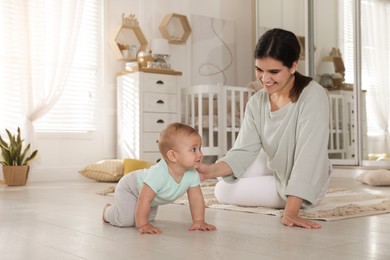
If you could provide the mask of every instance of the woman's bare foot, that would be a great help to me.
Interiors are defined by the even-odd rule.
[[[106,208],[112,205],[109,203],[107,203],[104,207],[103,212],[102,219],[104,223],[108,223],[110,222],[106,221],[104,217]]]

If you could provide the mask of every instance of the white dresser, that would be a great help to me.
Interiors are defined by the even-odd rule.
[[[155,162],[161,158],[158,148],[157,141],[160,131],[167,125],[174,122],[180,122],[181,115],[180,102],[181,104],[180,89],[178,82],[178,78],[182,73],[174,71],[169,71],[169,74],[152,73],[143,71],[139,72],[127,72],[119,73],[117,80],[117,139],[118,143],[117,148],[117,158],[132,158]]]

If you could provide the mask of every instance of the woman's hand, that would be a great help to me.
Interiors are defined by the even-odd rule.
[[[201,163],[196,170],[198,171],[201,182],[202,181],[212,178],[208,175],[210,175],[210,165],[208,165]]]
[[[209,165],[203,164],[202,162],[197,169],[198,172],[200,177],[200,180],[203,181],[207,179],[213,179],[219,177],[227,176],[232,174],[232,170],[228,165],[227,163],[223,162],[220,162]]]
[[[306,228],[320,228],[321,226],[315,222],[307,219],[305,219],[299,216],[299,212],[302,204],[302,199],[298,197],[289,195],[291,196],[288,196],[282,219],[281,222],[285,225],[291,227],[296,226]]]
[[[292,215],[284,214],[281,221],[284,225],[291,227],[296,226],[306,228],[312,228],[317,229],[322,227],[317,223],[313,221],[306,219],[296,215]]]

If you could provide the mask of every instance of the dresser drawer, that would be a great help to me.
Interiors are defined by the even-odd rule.
[[[142,86],[144,90],[155,92],[166,93],[176,93],[176,77],[167,75],[155,74],[146,74],[148,75],[143,78]]]
[[[160,132],[169,124],[177,121],[177,114],[169,113],[145,113],[143,114],[144,118],[143,128],[144,132]]]
[[[157,93],[153,93],[145,92],[144,95],[143,99],[144,105],[144,111],[147,112],[153,112],[172,113],[176,113],[177,109],[177,102],[176,95],[172,94]]]
[[[158,143],[158,141],[159,133],[144,133],[143,138],[143,143],[144,151],[147,152],[159,152]]]

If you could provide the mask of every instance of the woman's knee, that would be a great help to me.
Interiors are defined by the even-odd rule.
[[[227,189],[226,185],[228,184],[223,180],[221,180],[217,182],[214,189],[214,194],[216,198],[220,203],[224,204],[226,203],[227,205],[226,199]]]
[[[218,182],[215,187],[214,193],[216,198],[220,203],[225,204],[231,204],[243,206],[262,206],[266,207],[279,208],[284,206],[285,202],[279,195],[275,187],[275,182],[273,176],[260,176],[262,177],[242,178],[234,183],[227,183],[223,180]]]

